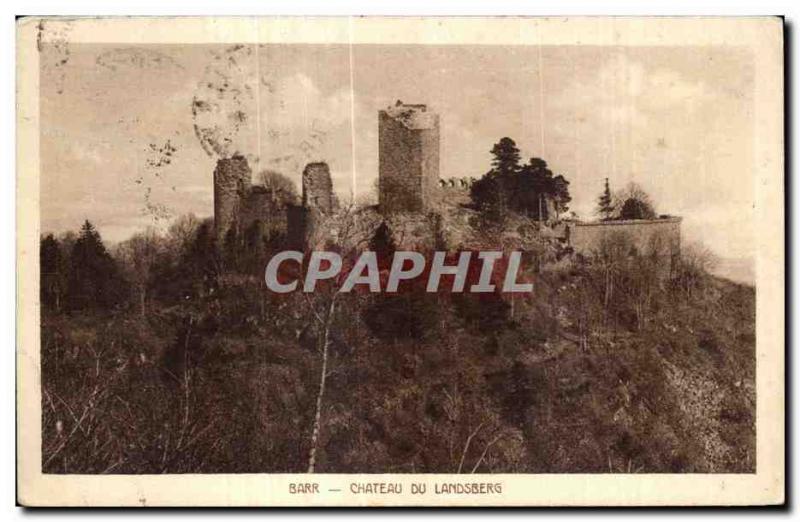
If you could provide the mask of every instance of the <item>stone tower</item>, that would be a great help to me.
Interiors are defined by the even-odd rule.
[[[332,178],[327,163],[320,162],[306,164],[302,176],[302,205],[288,208],[289,239],[295,248],[302,249],[312,244],[319,233],[327,234],[329,230],[326,226],[326,222],[338,209],[339,205],[338,200],[333,190]]]
[[[418,212],[428,210],[435,198],[438,190],[439,170],[439,116],[428,110],[426,105],[409,105],[398,101],[395,105],[379,112],[379,205],[382,213],[400,212]]]
[[[246,159],[238,154],[231,157],[218,160],[214,173],[214,213],[215,235],[218,243],[222,244],[230,230],[236,226],[245,196],[249,191],[251,182],[251,170]]]
[[[302,178],[302,206],[311,210],[317,210],[325,214],[330,214],[337,206],[336,196],[333,191],[332,181],[329,168],[327,163],[321,162],[308,163],[303,171]]]

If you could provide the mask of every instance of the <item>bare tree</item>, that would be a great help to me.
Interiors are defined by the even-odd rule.
[[[655,207],[651,198],[640,185],[631,182],[623,189],[615,194],[613,204],[613,208],[617,210],[621,219],[651,219],[656,217]]]
[[[625,187],[615,192],[613,206],[617,208],[628,199],[635,199],[643,202],[652,205],[652,200],[648,193],[644,190],[642,186],[634,182],[629,182]]]
[[[151,271],[162,245],[163,241],[154,228],[150,227],[143,232],[135,235],[118,246],[117,254],[136,289],[139,303],[140,314],[143,318],[146,313],[147,289]]]
[[[355,258],[368,243],[378,225],[374,214],[352,202],[330,216],[318,215],[319,222],[315,232],[309,240],[309,249],[314,250],[323,247],[332,241],[340,248],[340,254],[344,260]],[[316,320],[320,333],[320,346],[319,351],[321,363],[319,385],[317,394],[308,463],[308,473],[313,473],[315,469],[322,419],[323,404],[327,378],[331,373],[329,369],[332,328],[334,321],[343,278],[339,277],[331,284],[322,287],[312,295],[304,294],[312,316],[312,320]],[[329,238],[332,233],[334,238]]]
[[[176,253],[186,251],[191,243],[194,239],[201,221],[192,213],[188,213],[177,217],[168,228],[166,236],[166,241],[171,251]]]
[[[295,184],[293,181],[283,174],[277,171],[269,169],[265,169],[258,173],[258,181],[272,191],[273,196],[286,203],[296,203],[299,198]]]
[[[609,313],[612,309],[616,290],[620,283],[620,279],[624,271],[628,256],[633,248],[633,244],[630,237],[623,233],[615,233],[607,235],[601,239],[599,246],[594,253],[594,260],[599,270],[602,281],[602,295],[603,317],[604,323],[608,325]]]
[[[675,280],[679,288],[685,293],[687,297],[691,297],[697,289],[701,288],[703,282],[708,275],[717,265],[719,261],[718,257],[709,249],[704,245],[700,243],[689,243],[682,248],[676,276]]]

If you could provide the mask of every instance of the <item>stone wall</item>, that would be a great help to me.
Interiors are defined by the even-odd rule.
[[[575,252],[585,255],[590,255],[598,250],[603,242],[618,236],[624,236],[631,241],[638,251],[645,254],[656,248],[661,255],[676,255],[680,253],[681,243],[681,217],[671,217],[653,220],[618,220],[586,223],[582,222],[566,222],[565,233],[568,242]]]
[[[452,177],[440,179],[437,184],[438,186],[437,193],[439,205],[467,205],[471,202],[470,193],[471,187],[476,179],[467,177],[461,178]]]
[[[242,231],[247,232],[255,223],[259,228],[261,235],[265,237],[273,237],[286,232],[287,228],[287,214],[285,204],[282,198],[277,196],[269,188],[259,185],[251,187],[250,191],[244,195],[238,218],[242,225]]]

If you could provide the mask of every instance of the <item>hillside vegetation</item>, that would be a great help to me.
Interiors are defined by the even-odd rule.
[[[166,236],[145,233],[107,253],[98,233],[88,223],[78,235],[42,238],[42,374],[43,470],[50,473],[224,473],[308,471],[311,453],[315,472],[517,473],[612,472],[618,473],[755,472],[755,289],[708,276],[701,261],[687,252],[680,261],[632,251],[623,238],[614,238],[590,259],[571,256],[568,263],[541,263],[552,251],[529,252],[524,261],[525,277],[535,283],[532,294],[429,294],[409,288],[397,294],[337,293],[331,288],[313,295],[268,293],[260,276],[267,259],[283,246],[278,236],[254,243],[245,236],[218,250],[211,241],[210,224],[188,217],[178,221]],[[393,239],[373,237],[373,246],[391,252]],[[99,268],[88,273],[75,263]]]

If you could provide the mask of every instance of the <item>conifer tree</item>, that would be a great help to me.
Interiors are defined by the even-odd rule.
[[[61,311],[62,300],[63,294],[66,288],[65,277],[66,277],[65,262],[62,258],[61,247],[58,241],[51,233],[40,240],[40,293],[42,306],[57,311]]]
[[[604,220],[609,220],[614,210],[608,178],[605,178],[605,184],[604,191],[598,199],[598,204],[597,213],[602,216]]]
[[[512,138],[504,137],[491,150],[492,157],[492,169],[484,176],[472,184],[470,194],[473,205],[480,210],[483,218],[492,223],[501,224],[509,212],[518,213],[539,220],[557,218],[557,214],[566,211],[570,200],[568,182],[562,175],[554,175],[544,159],[532,157],[527,164],[520,165],[520,151]],[[555,209],[556,216],[548,216],[548,208]]]
[[[125,285],[114,261],[104,245],[99,233],[90,222],[86,220],[72,249],[71,256],[71,271],[69,283],[69,294],[70,308],[77,310],[96,308],[108,309],[119,303],[124,297]]]
[[[509,194],[517,193],[513,186],[516,181],[515,175],[519,172],[520,151],[512,138],[504,137],[491,148],[492,160],[492,169],[472,185],[470,193],[473,204],[482,211],[485,216],[491,221],[501,221],[510,208]]]

